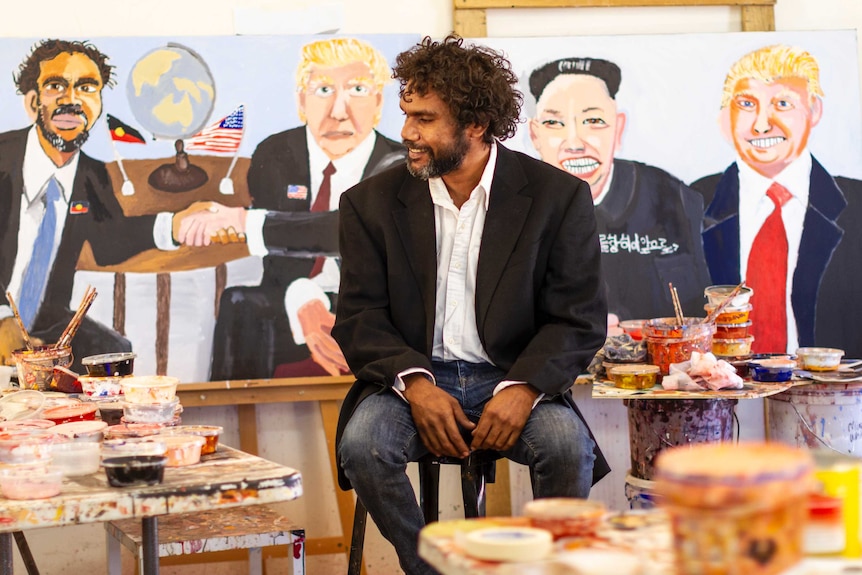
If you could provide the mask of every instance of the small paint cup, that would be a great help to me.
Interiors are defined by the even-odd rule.
[[[87,370],[88,375],[95,377],[120,376],[120,377],[132,375],[136,354],[132,352],[118,352],[88,356],[83,358],[81,362]]]
[[[16,350],[12,353],[17,366],[19,386],[23,389],[29,389],[41,391],[50,391],[52,382],[54,378],[54,366],[69,367],[73,361],[71,347],[63,347],[56,349],[48,344],[41,346],[35,346],[32,350],[24,348]]]

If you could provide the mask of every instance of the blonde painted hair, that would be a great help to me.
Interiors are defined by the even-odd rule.
[[[721,108],[726,107],[732,100],[737,83],[744,78],[753,78],[767,83],[771,83],[782,78],[800,78],[806,80],[809,94],[809,104],[813,102],[815,97],[824,97],[819,78],[819,66],[816,59],[808,52],[799,48],[783,45],[773,45],[758,49],[745,55],[732,66],[725,80],[722,97]]]

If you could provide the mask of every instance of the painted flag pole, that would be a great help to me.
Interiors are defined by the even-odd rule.
[[[220,153],[234,153],[226,176],[220,181],[219,188],[220,193],[224,195],[234,195],[234,187],[230,176],[237,162],[240,145],[244,134],[245,118],[245,111],[244,104],[240,104],[228,115],[197,133],[190,138],[186,146],[186,150],[197,150]]]
[[[111,145],[120,171],[123,178],[123,183],[121,189],[122,196],[130,196],[135,194],[134,184],[128,177],[123,164],[123,160],[114,142],[121,141],[132,143],[146,143],[142,135],[137,131],[109,114],[107,114],[107,125],[109,132]]]

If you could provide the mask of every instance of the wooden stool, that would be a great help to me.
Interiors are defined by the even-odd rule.
[[[263,573],[262,547],[287,545],[292,575],[305,575],[305,531],[266,506],[250,506],[162,516],[158,520],[159,557],[175,556],[238,549],[249,549],[249,575],[259,575]],[[140,520],[131,519],[106,523],[109,575],[121,575],[121,544],[131,550],[137,562],[137,572],[142,574],[142,526]]]
[[[426,524],[439,520],[439,482],[440,466],[448,464],[460,465],[461,471],[462,499],[466,518],[485,517],[485,488],[487,483],[493,483],[495,478],[496,460],[502,457],[497,451],[481,450],[473,453],[466,459],[428,455],[418,460],[420,505]],[[367,510],[361,500],[357,498],[354,515],[348,570],[348,575],[359,575],[363,570],[362,560],[367,514]]]

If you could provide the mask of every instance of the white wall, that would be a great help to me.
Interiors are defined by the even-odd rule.
[[[273,10],[272,22],[279,11],[315,8],[322,4],[314,0],[282,2],[259,0],[86,0],[73,4],[56,0],[42,0],[39,4],[5,1],[0,27],[0,37],[59,37],[85,39],[114,35],[153,36],[235,34],[234,8]],[[489,10],[488,29],[489,36],[526,36],[715,32],[739,31],[739,9],[715,7],[711,8],[613,8]],[[286,408],[266,407],[260,415],[262,454],[302,469],[307,490],[306,497],[288,507],[288,513],[314,536],[331,534],[337,523],[317,406],[293,406]],[[417,33],[440,37],[452,30],[452,0],[345,0],[341,2],[328,1],[323,11],[341,18],[343,33]],[[103,536],[100,525],[38,531],[28,534],[43,574],[105,572]],[[862,24],[862,3],[858,0],[779,0],[775,9],[777,30],[859,29]],[[615,475],[597,488],[595,496],[618,506],[629,452],[624,409],[621,405],[590,401],[582,389],[577,395],[602,444],[614,453]],[[398,572],[391,549],[373,535],[366,547],[370,575]],[[235,443],[236,415],[228,408],[212,410],[190,410],[187,420],[224,424],[231,443]],[[761,402],[749,401],[742,406],[743,438],[754,439],[762,428]],[[346,564],[339,557],[308,562],[311,575],[343,572]],[[524,498],[528,483],[517,469],[514,477],[516,510]],[[235,565],[217,569],[187,569],[182,573],[236,573],[241,567]],[[455,499],[454,480],[450,494],[443,497]],[[56,543],[61,540],[70,544],[60,549]],[[19,561],[15,570],[24,572]],[[443,507],[452,511],[445,499]]]

